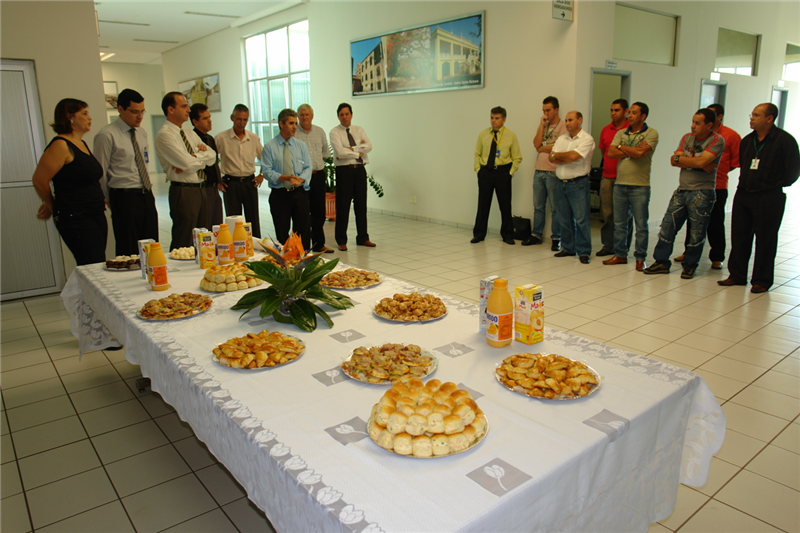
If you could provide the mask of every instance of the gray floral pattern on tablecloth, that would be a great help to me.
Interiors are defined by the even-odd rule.
[[[330,386],[347,380],[349,378],[344,373],[339,365],[338,365],[330,369],[320,372],[312,374],[311,376],[326,386]]]
[[[467,477],[471,479],[483,488],[496,495],[501,497],[512,491],[515,488],[533,478],[500,458],[496,458],[482,466],[468,473]]]
[[[337,441],[344,445],[356,442],[368,437],[367,428],[367,423],[359,417],[355,417],[351,419],[331,427],[325,429],[325,432]]]
[[[435,351],[452,358],[455,358],[468,353],[469,353],[475,350],[468,346],[461,344],[457,342],[452,342],[452,343],[442,346],[435,348]]]

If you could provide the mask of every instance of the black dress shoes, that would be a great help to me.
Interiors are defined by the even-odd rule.
[[[521,244],[524,246],[537,245],[541,245],[543,240],[539,237],[531,235],[527,239],[523,240]]]
[[[555,240],[552,241],[551,250],[554,251],[559,251],[560,249],[560,240],[553,239]]]
[[[481,238],[474,237],[474,238],[470,240],[470,243],[478,243],[483,241],[485,239]]]
[[[604,247],[601,250],[596,253],[596,256],[601,257],[610,255],[614,254],[614,251]]]
[[[508,238],[510,239],[503,239],[503,242],[510,245],[514,245],[516,244],[514,239],[512,238]]]
[[[589,264],[591,259],[590,258],[589,256],[580,256],[579,259],[581,264]]]
[[[554,257],[563,257],[574,256],[577,254],[574,252],[570,252],[563,250],[555,254],[554,253]]]

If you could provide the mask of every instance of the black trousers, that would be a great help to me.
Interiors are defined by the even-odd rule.
[[[337,186],[336,191],[336,211],[335,238],[338,245],[347,245],[347,231],[349,222],[350,206],[352,201],[356,222],[357,233],[355,242],[360,245],[369,240],[367,224],[367,175],[364,166],[357,167],[339,166],[336,169]]]
[[[217,183],[212,184],[206,184],[205,189],[206,193],[207,223],[203,226],[210,230],[211,230],[213,225],[218,225],[224,223],[223,214],[223,202],[217,187]]]
[[[255,237],[261,237],[258,198],[258,191],[254,176],[250,176],[243,178],[223,176],[223,181],[227,190],[223,193],[226,216],[241,215],[243,214],[247,222],[251,222],[253,235]]]
[[[709,259],[713,262],[721,262],[725,260],[726,240],[726,235],[724,223],[725,219],[725,208],[728,196],[728,189],[715,189],[716,199],[711,211],[707,231],[707,238],[709,246]],[[688,246],[690,228],[689,230],[690,220],[687,220],[687,229],[685,241],[685,247]]]
[[[158,223],[158,215],[152,191],[141,192],[145,189],[138,189],[109,188],[109,194],[113,231],[116,243],[116,255],[128,255],[138,254],[138,241],[142,239],[154,239],[157,243],[159,240]]]
[[[324,170],[313,172],[310,182],[309,198],[311,238],[312,248],[315,251],[319,251],[324,247],[325,243],[324,224],[326,219],[325,214],[326,174]]]
[[[78,266],[102,262],[106,261],[105,252],[108,231],[107,222],[104,212],[71,214],[60,211],[56,211],[53,216],[56,227],[65,243],[72,253]]]
[[[752,284],[770,288],[774,281],[774,266],[778,243],[778,234],[785,208],[786,196],[781,189],[759,192],[749,192],[738,190],[734,197],[731,224],[731,249],[728,265],[731,278],[740,283],[746,283],[749,262],[755,236],[755,255],[751,280]]]
[[[170,216],[173,222],[172,229],[172,240],[170,246],[170,250],[183,247],[193,246],[192,230],[197,227],[203,227],[207,221],[206,192],[204,186],[194,187],[181,186],[174,182],[170,184],[169,195]]]
[[[495,168],[481,167],[477,175],[478,181],[478,207],[473,232],[473,238],[484,239],[486,235],[493,193],[497,195],[497,200],[501,215],[501,236],[504,240],[513,239],[513,225],[511,204],[512,198],[511,176],[509,172],[512,164],[508,164]]]
[[[301,186],[290,191],[286,189],[271,189],[269,200],[270,209],[276,234],[276,238],[282,245],[288,240],[290,228],[300,236],[304,249],[309,251],[310,233],[309,194]]]

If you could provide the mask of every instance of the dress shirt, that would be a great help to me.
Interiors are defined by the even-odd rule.
[[[743,138],[740,147],[740,172],[738,189],[750,192],[774,190],[790,186],[797,180],[800,172],[800,155],[798,151],[798,144],[794,137],[787,132],[773,125],[763,140],[759,142],[755,130]],[[757,156],[759,160],[758,169],[751,169],[752,162]]]
[[[220,174],[218,161],[217,163],[216,159],[214,164],[205,167],[204,172],[206,176],[206,183],[215,185],[220,182]],[[198,136],[202,142],[218,153],[218,152],[214,137],[208,133],[204,133],[195,128],[193,130]]]
[[[103,127],[94,138],[93,144],[95,157],[100,163],[103,169],[105,179],[100,180],[106,200],[109,200],[108,187],[121,189],[144,188],[135,160],[135,154],[130,133],[131,127],[118,117],[115,121]],[[139,126],[136,130],[136,138],[146,165],[149,161],[147,132]]]
[[[569,133],[560,136],[555,142],[552,152],[561,153],[575,151],[583,157],[573,162],[564,164],[558,164],[556,170],[556,176],[562,180],[568,180],[588,175],[591,169],[591,162],[593,150],[595,149],[595,142],[592,136],[582,128],[573,138]]]
[[[326,134],[322,128],[312,124],[311,129],[308,133],[299,124],[295,136],[298,140],[302,141],[308,146],[311,158],[312,169],[313,173],[324,169],[324,159],[330,156],[330,149],[328,143]]]
[[[284,189],[284,183],[279,180],[280,176],[284,175],[283,168],[284,138],[279,134],[264,146],[261,156],[261,166],[262,172],[269,183],[271,189]],[[303,188],[309,191],[311,174],[311,159],[307,145],[293,137],[288,138],[290,152],[292,159],[293,174],[298,177],[304,179]]]
[[[602,129],[600,134],[598,147],[601,151],[603,155],[602,177],[611,178],[617,178],[617,173],[618,159],[608,157],[607,153],[617,132],[628,128],[629,124],[626,119],[624,123],[620,128],[616,127],[613,122],[609,124]]]
[[[232,128],[218,134],[214,139],[220,154],[220,163],[222,174],[228,176],[243,177],[262,173],[260,166],[256,170],[256,162],[260,158],[263,148],[258,135],[246,129],[244,139],[239,139]]]
[[[502,127],[497,132],[496,136],[497,140],[497,147],[500,151],[500,155],[495,160],[495,165],[500,166],[512,163],[509,173],[513,176],[519,167],[522,160],[522,157],[516,134],[506,127]],[[476,144],[474,160],[475,160],[474,167],[475,172],[479,171],[481,167],[487,164],[493,138],[492,133],[492,128],[490,127],[479,133],[478,139]]]
[[[741,138],[737,132],[721,124],[717,133],[722,136],[725,142],[724,150],[717,171],[715,189],[728,189],[728,173],[735,168],[739,168],[739,151]]]
[[[196,172],[214,164],[217,156],[215,151],[208,147],[204,152],[199,150],[200,145],[206,146],[193,131],[187,130],[183,131],[194,151],[194,156],[189,153],[180,134],[181,128],[167,120],[156,135],[155,142],[156,152],[162,167],[165,171],[169,181],[192,183],[199,183],[203,181]],[[183,173],[177,174],[176,169],[181,169]]]
[[[352,136],[356,143],[354,150],[350,150],[350,142],[348,138],[347,130],[343,126],[339,125],[330,131],[329,137],[334,156],[334,164],[338,166],[359,164],[357,160],[360,156],[365,166],[369,161],[367,155],[372,149],[372,145],[363,128],[359,126],[352,125],[349,129]]]

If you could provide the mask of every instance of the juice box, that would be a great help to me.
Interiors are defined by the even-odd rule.
[[[543,341],[544,316],[543,287],[532,284],[526,284],[515,288],[514,296],[515,304],[515,340],[530,345],[538,342]]]
[[[486,316],[486,306],[490,295],[493,289],[493,281],[499,277],[495,275],[485,278],[480,281],[479,310],[479,331],[486,331],[489,326],[489,323]]]
[[[200,249],[198,235],[201,233],[207,233],[209,229],[205,228],[193,228],[193,244],[195,251],[195,261],[198,266],[201,262],[200,257],[200,252],[199,254]]]
[[[216,240],[218,236],[220,229],[220,225],[213,225],[212,228],[214,242],[216,245]]]
[[[154,239],[143,239],[138,241],[138,248],[139,252],[142,275],[143,280],[148,280],[148,272],[147,268],[149,249],[149,244],[156,242]]]
[[[245,222],[244,227],[247,233],[248,237],[246,243],[247,257],[254,257],[254,249],[252,229],[252,222]]]
[[[207,269],[216,265],[216,248],[215,239],[213,233],[206,231],[198,234],[198,253],[200,268]]]

